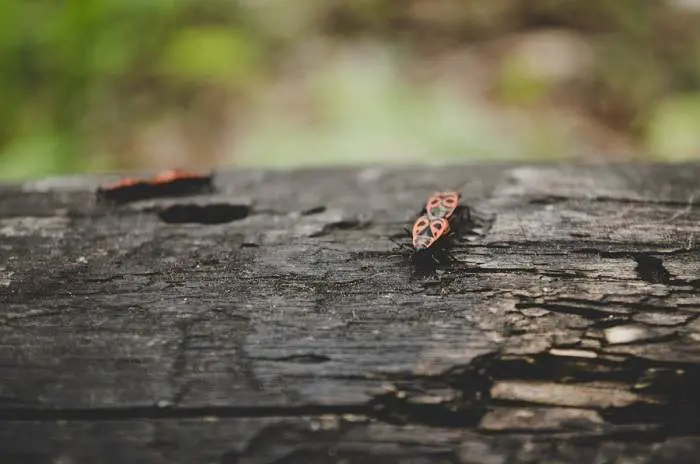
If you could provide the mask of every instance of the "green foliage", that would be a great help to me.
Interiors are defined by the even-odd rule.
[[[251,38],[240,32],[230,28],[218,27],[185,29],[177,33],[166,47],[158,67],[161,72],[177,81],[184,81],[194,83],[205,83],[224,86],[234,86],[247,84],[256,71],[259,52],[257,45]]]
[[[657,106],[650,117],[649,129],[647,135],[647,143],[652,154],[672,161],[685,161],[700,158],[700,93],[670,96]]]
[[[535,103],[543,97],[549,88],[549,83],[544,79],[540,78],[534,74],[525,61],[519,56],[513,56],[505,59],[498,74],[498,79],[495,90],[505,102],[515,104],[524,105]]]
[[[245,96],[246,105],[240,106],[237,126],[244,130],[236,161],[245,164],[301,164],[376,161],[427,162],[436,158],[529,156],[540,158],[566,152],[570,144],[566,130],[552,130],[550,121],[533,122],[525,134],[506,134],[476,105],[469,105],[444,86],[414,83],[385,57],[374,61],[371,53],[343,62],[334,58],[331,47],[303,47],[330,37],[344,45],[364,34],[380,37],[382,48],[414,60],[425,50],[443,50],[464,45],[477,47],[501,35],[514,36],[544,23],[576,32],[596,49],[593,75],[580,76],[582,112],[596,115],[602,123],[623,131],[660,159],[684,159],[700,156],[697,122],[700,116],[700,14],[671,9],[669,2],[549,0],[495,0],[491,2],[465,2],[461,0],[267,0],[42,0],[26,1],[0,1],[0,179],[119,167],[124,155],[104,142],[163,115],[188,113],[187,97],[207,88],[223,89],[226,96]],[[498,64],[492,87],[501,102],[527,108],[547,103],[551,86],[516,55]],[[257,85],[279,75],[291,56],[302,68],[290,72],[307,109],[286,110],[283,105],[266,102],[271,88]],[[132,102],[139,88],[153,100],[147,109]],[[311,59],[295,57],[299,50],[311,50]],[[326,63],[308,70],[305,63]]]
[[[0,115],[0,177],[13,177],[79,170],[85,166],[88,148],[84,139],[92,117],[102,111],[100,104],[149,50],[149,45],[167,30],[166,26],[179,5],[178,0],[154,0],[147,2],[132,0],[67,0],[59,2],[0,2],[0,82],[0,99],[3,103]]]
[[[286,166],[370,163],[437,163],[464,158],[508,158],[518,153],[516,144],[502,137],[481,108],[468,105],[455,92],[439,86],[423,86],[411,85],[404,81],[399,71],[402,64],[388,61],[379,51],[368,49],[362,55],[362,66],[357,66],[357,56],[341,50],[320,69],[311,69],[309,83],[303,91],[309,106],[304,110],[313,117],[297,113],[292,115],[284,111],[283,104],[274,98],[265,104],[258,113],[247,116],[246,140],[235,157],[239,165],[265,165]]]

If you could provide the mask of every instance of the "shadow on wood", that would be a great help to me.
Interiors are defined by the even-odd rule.
[[[384,168],[266,172],[217,173],[211,194],[136,201],[114,206],[96,200],[95,191],[103,178],[61,178],[0,188],[0,462],[371,463],[690,462],[700,453],[700,265],[696,242],[700,213],[695,207],[700,165],[590,167],[477,165],[426,170]],[[457,260],[426,276],[416,274],[391,238],[406,227],[432,191],[457,185],[478,229],[450,250]]]

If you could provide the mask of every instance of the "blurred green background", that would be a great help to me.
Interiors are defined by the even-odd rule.
[[[700,0],[62,0],[0,1],[0,179],[16,179],[62,173],[174,167],[205,169],[220,166],[287,166],[366,163],[429,163],[505,159],[530,160],[622,161],[634,159],[676,161],[700,158]]]

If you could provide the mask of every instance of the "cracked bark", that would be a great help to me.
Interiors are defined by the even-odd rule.
[[[693,462],[700,450],[700,264],[696,242],[700,213],[694,206],[700,165],[591,167],[476,166],[425,170],[385,169],[221,173],[215,177],[215,191],[172,198],[151,198],[115,206],[96,200],[95,189],[104,178],[63,178],[0,187],[0,462],[365,463]],[[479,232],[453,249],[459,263],[440,269],[436,275],[417,275],[390,238],[400,233],[433,190],[457,187],[472,210]]]

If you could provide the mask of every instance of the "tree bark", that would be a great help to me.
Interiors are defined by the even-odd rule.
[[[559,166],[483,165],[422,169],[377,168],[216,173],[214,192],[113,204],[97,200],[95,191],[107,177],[59,178],[0,187],[0,463],[495,463],[568,462],[593,463],[698,462],[700,444],[700,264],[696,235],[700,232],[700,213],[694,202],[700,190],[700,164],[669,166]],[[473,232],[451,250],[456,261],[427,274],[415,271],[407,252],[392,241],[411,243],[403,233],[433,191],[459,189],[474,218]]]

